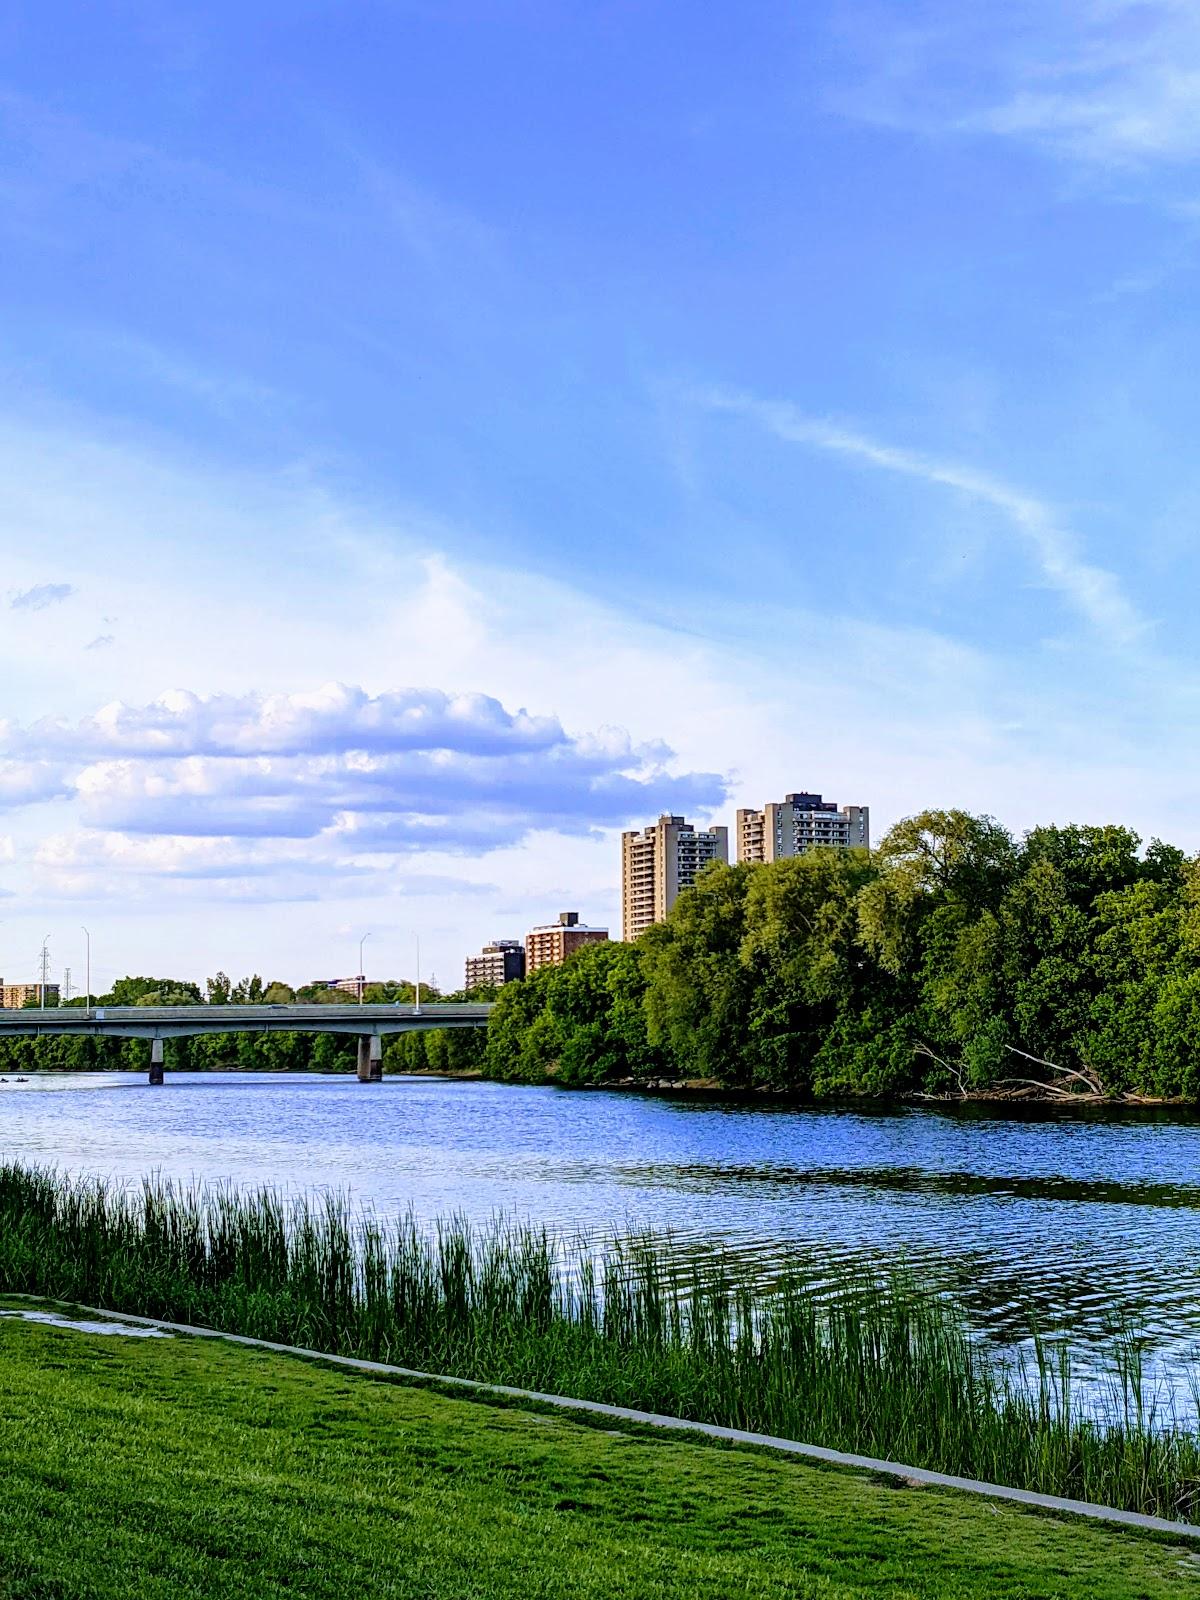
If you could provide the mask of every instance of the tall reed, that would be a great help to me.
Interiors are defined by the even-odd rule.
[[[196,1189],[152,1179],[134,1190],[9,1162],[0,1166],[0,1291],[38,1294],[420,1368],[595,1399],[793,1438],[1051,1493],[1200,1522],[1200,1439],[1160,1412],[1140,1370],[1136,1340],[1116,1339],[1112,1377],[1100,1412],[1079,1413],[1068,1352],[1038,1343],[1035,1368],[1015,1375],[990,1358],[955,1308],[896,1273],[813,1284],[795,1272],[767,1295],[755,1291],[717,1248],[686,1262],[654,1237],[564,1241],[537,1227],[499,1218],[483,1229],[455,1216],[426,1231],[410,1216],[393,1223],[354,1214],[344,1196],[289,1200],[270,1190]]]

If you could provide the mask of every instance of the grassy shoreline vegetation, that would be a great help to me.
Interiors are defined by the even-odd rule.
[[[1037,827],[1018,841],[991,818],[931,810],[897,824],[874,852],[825,850],[769,865],[708,868],[667,919],[635,942],[598,944],[499,992],[487,1036],[468,1031],[409,1034],[385,1042],[385,1070],[482,1073],[496,1079],[578,1086],[701,1082],[728,1089],[813,1099],[1018,1097],[1197,1101],[1200,1097],[1200,860],[1118,826]],[[200,1069],[351,1070],[353,1040],[300,1034],[221,1036],[172,1042],[169,1066]],[[137,1041],[43,1039],[0,1043],[0,1072],[144,1065],[146,1046]],[[170,980],[130,979],[110,1003],[202,1002],[199,988]],[[283,996],[284,986],[251,979],[234,986],[220,974],[208,997],[251,1004]],[[407,995],[407,986],[393,983],[369,998]]]
[[[1079,1412],[1066,1352],[1044,1351],[1036,1376],[1013,1378],[992,1361],[951,1305],[920,1292],[897,1274],[817,1286],[794,1274],[765,1296],[738,1278],[716,1250],[684,1265],[653,1238],[572,1242],[500,1220],[484,1230],[453,1219],[425,1232],[410,1219],[390,1226],[352,1213],[336,1196],[287,1203],[271,1191],[187,1190],[154,1180],[133,1191],[9,1163],[0,1168],[0,1290],[148,1315],[446,1374],[497,1381],[774,1434],[958,1474],[1183,1520],[1200,1520],[1200,1438],[1157,1414],[1139,1379],[1136,1341],[1117,1341],[1105,1416]]]
[[[301,1600],[341,1600],[352,1594],[398,1600],[828,1600],[1178,1600],[1195,1593],[1197,1565],[1191,1546],[942,1491],[886,1486],[866,1476],[693,1441],[598,1428],[528,1410],[471,1401],[205,1340],[107,1338],[0,1317],[0,1595],[9,1600],[239,1600],[287,1594]]]

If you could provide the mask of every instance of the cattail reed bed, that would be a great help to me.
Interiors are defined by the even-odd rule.
[[[1134,1337],[1114,1336],[1112,1372],[1101,1406],[1080,1414],[1067,1350],[1038,1344],[1032,1370],[1014,1375],[991,1358],[954,1306],[915,1285],[901,1273],[814,1284],[795,1272],[766,1294],[750,1285],[717,1250],[685,1264],[654,1237],[563,1241],[541,1228],[500,1219],[479,1228],[456,1216],[426,1231],[411,1217],[390,1223],[353,1213],[344,1196],[291,1200],[267,1188],[253,1193],[148,1180],[136,1191],[9,1162],[0,1166],[0,1291],[41,1295],[413,1367],[582,1397],[787,1437],[968,1476],[1165,1516],[1200,1521],[1200,1437],[1177,1424],[1143,1384]]]

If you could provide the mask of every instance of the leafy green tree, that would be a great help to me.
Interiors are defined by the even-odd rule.
[[[646,1005],[649,1043],[660,1050],[683,1077],[717,1077],[729,1084],[747,1084],[754,1080],[755,1053],[749,1042],[753,1000],[753,978],[741,954],[746,931],[746,900],[756,867],[713,864],[701,872],[692,888],[681,893],[668,919],[648,929],[640,942],[646,978]]]
[[[904,820],[887,832],[876,854],[876,876],[864,888],[859,901],[860,927],[864,942],[884,967],[897,974],[922,960],[923,944],[944,948],[960,928],[986,910],[996,910],[1014,875],[1017,853],[1011,835],[991,817],[976,817],[958,810],[929,810]]]
[[[865,887],[874,880],[875,870],[867,851],[821,849],[775,863],[769,871],[750,871],[744,903],[745,930],[738,956],[752,987],[745,1052],[750,1081],[759,1087],[807,1089],[823,1040],[841,1012],[860,1008],[865,990],[880,986],[880,976],[862,949],[858,925],[858,900]]]
[[[98,998],[97,1004],[116,1007],[144,1004],[162,1005],[200,1004],[203,998],[197,985],[188,981],[168,978],[124,977],[115,982],[110,993]]]

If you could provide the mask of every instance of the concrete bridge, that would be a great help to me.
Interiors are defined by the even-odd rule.
[[[150,1084],[162,1084],[164,1072],[163,1040],[212,1033],[259,1032],[308,1032],[358,1035],[357,1077],[365,1083],[382,1080],[382,1039],[387,1034],[433,1029],[486,1027],[493,1006],[489,1003],[463,1004],[435,1003],[420,1005],[204,1005],[168,1007],[57,1007],[0,1010],[0,1038],[19,1036],[66,1036],[140,1038],[151,1041]]]

